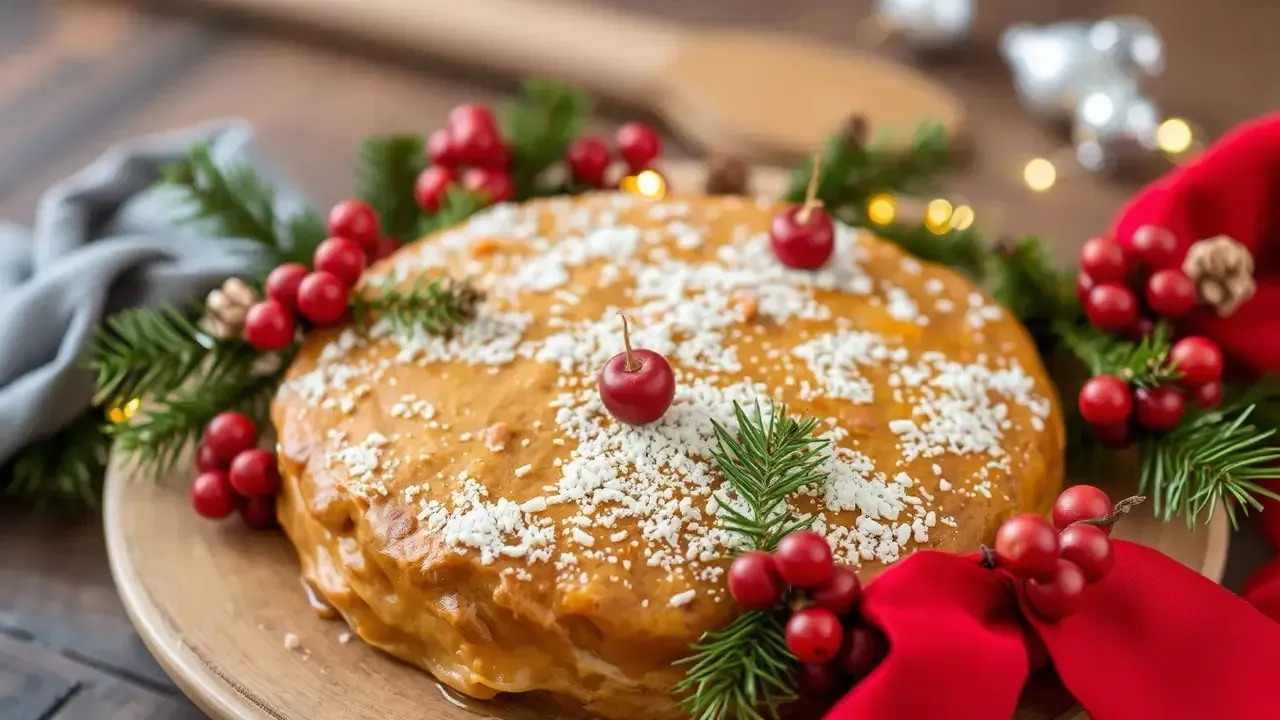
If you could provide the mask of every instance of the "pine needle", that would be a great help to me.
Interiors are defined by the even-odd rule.
[[[403,134],[399,135],[380,135],[367,138],[361,146],[359,167],[357,173],[357,194],[374,209],[381,221],[383,233],[402,241],[408,240],[417,229],[419,210],[414,197],[416,179],[426,165],[423,138],[419,135]]]
[[[561,161],[569,145],[580,133],[585,117],[590,111],[590,102],[586,94],[576,88],[547,80],[533,79],[523,83],[521,99],[502,105],[499,121],[512,153],[512,177],[515,187],[515,200],[520,201],[538,195],[537,180],[551,164]]]
[[[778,708],[795,699],[794,680],[796,661],[786,645],[784,627],[777,615],[767,612],[753,611],[742,614],[725,627],[707,633],[692,647],[694,654],[677,662],[678,666],[689,666],[685,676],[672,690],[683,697],[682,706],[695,720],[760,720],[778,717]]]
[[[389,320],[403,330],[418,328],[430,334],[445,334],[457,326],[474,318],[479,303],[484,299],[484,295],[467,281],[457,281],[447,277],[430,277],[424,274],[420,276],[408,290],[390,288],[368,291],[353,298],[352,309],[357,327],[366,328],[372,315],[376,314]]]
[[[487,205],[486,198],[456,186],[451,186],[446,189],[445,196],[436,212],[431,214],[424,214],[420,217],[417,233],[420,238],[448,228],[456,226]]]
[[[201,332],[193,321],[180,310],[171,306],[140,308],[124,310],[112,316],[98,329],[96,338],[89,350],[89,366],[97,376],[94,404],[107,407],[118,406],[145,395],[162,396],[182,385],[199,370],[208,352],[219,342]]]
[[[901,247],[904,251],[924,260],[941,264],[955,269],[976,280],[984,279],[987,271],[988,252],[984,236],[974,228],[951,229],[940,235],[922,224],[891,223],[887,225],[875,225],[856,217],[853,224],[867,227],[876,235]]]
[[[96,504],[110,448],[110,441],[104,430],[104,420],[99,412],[91,410],[51,437],[28,445],[19,453],[10,466],[7,493],[25,502],[32,502],[37,508],[91,506]]]
[[[1084,363],[1092,376],[1109,375],[1120,377],[1136,387],[1159,387],[1171,384],[1182,375],[1168,357],[1172,345],[1168,326],[1163,322],[1157,324],[1152,333],[1138,343],[1098,330],[1084,323],[1060,324],[1056,328],[1064,347]]]

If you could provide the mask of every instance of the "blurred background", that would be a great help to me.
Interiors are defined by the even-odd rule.
[[[1008,233],[1038,233],[1053,240],[1058,260],[1071,264],[1082,241],[1103,231],[1134,189],[1241,120],[1280,107],[1280,44],[1275,41],[1280,4],[1248,0],[976,0],[976,5],[958,0],[696,0],[563,0],[557,8],[605,8],[656,20],[686,36],[726,27],[788,33],[895,60],[928,76],[963,105],[967,161],[948,182],[948,196],[975,208],[977,224]],[[427,131],[441,125],[452,107],[466,101],[496,102],[514,93],[519,78],[493,69],[491,42],[468,53],[456,42],[445,48],[385,33],[359,18],[363,6],[416,18],[412,6],[437,0],[276,0],[117,2],[78,0],[0,0],[0,218],[28,224],[43,188],[87,163],[115,142],[149,132],[225,117],[243,117],[257,128],[260,147],[324,206],[344,196],[350,187],[358,142],[367,134],[401,129]],[[99,524],[92,516],[76,522],[4,510],[0,502],[0,718],[40,720],[200,717],[137,641],[111,584]],[[1094,110],[1036,97],[1036,65],[1024,67],[1035,47],[1001,53],[1001,37],[1016,23],[1027,23],[1063,62],[1070,62],[1071,20],[1092,23],[1116,15],[1136,16],[1139,36],[1125,67],[1088,70],[1134,82],[1108,95],[1102,109],[1127,122],[1118,127]],[[699,157],[705,148],[653,111],[624,101],[601,102],[593,130],[605,131],[636,116],[668,129],[668,157]],[[1248,526],[1235,541],[1226,583],[1235,588],[1264,552]],[[622,67],[645,67],[660,49],[643,43],[610,47]],[[559,45],[572,63],[574,42],[590,42],[547,22],[536,45]],[[846,88],[861,107],[895,102],[894,92],[870,86]],[[787,66],[797,88],[816,81],[807,67]],[[510,37],[510,18],[491,17],[494,37]],[[1132,161],[1124,173],[1109,170],[1121,155]],[[1150,31],[1158,35],[1159,63],[1151,57]],[[509,0],[533,8],[550,0]]]

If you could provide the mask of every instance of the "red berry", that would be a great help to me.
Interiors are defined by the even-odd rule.
[[[314,266],[316,271],[332,273],[351,288],[357,283],[367,266],[367,261],[364,247],[352,240],[341,237],[331,237],[320,244],[314,252]],[[377,246],[375,240],[370,249]]]
[[[772,607],[780,601],[785,588],[777,570],[773,557],[767,553],[759,551],[748,551],[737,557],[730,566],[728,573],[728,587],[731,595],[742,610],[764,610]]]
[[[1076,275],[1076,291],[1078,299],[1082,304],[1087,302],[1088,296],[1091,290],[1099,283],[1085,273],[1081,272]]]
[[[798,669],[796,679],[798,691],[802,697],[811,698],[826,698],[834,695],[836,691],[840,689],[842,678],[837,668],[831,663],[802,663]]]
[[[1209,408],[1214,407],[1222,401],[1223,388],[1220,380],[1213,380],[1196,386],[1190,389],[1189,393],[1196,404],[1202,408]]]
[[[225,470],[229,463],[220,457],[207,445],[202,442],[198,447],[195,456],[195,464],[197,471],[201,473],[214,470]]]
[[[1063,530],[1080,520],[1087,520],[1108,517],[1112,514],[1114,507],[1108,495],[1099,488],[1088,485],[1075,485],[1064,490],[1056,500],[1053,509],[1053,525],[1059,530]],[[1107,525],[1108,535],[1110,531]]]
[[[1153,273],[1147,282],[1145,296],[1151,309],[1160,316],[1170,318],[1180,317],[1191,311],[1197,305],[1197,289],[1194,281],[1178,269],[1164,269]]]
[[[1130,327],[1137,317],[1138,307],[1137,300],[1133,292],[1126,287],[1113,283],[1103,283],[1095,286],[1090,290],[1084,305],[1084,310],[1091,324],[1105,332],[1120,332]]]
[[[476,103],[468,103],[452,108],[448,120],[450,128],[455,130],[460,128],[468,130],[481,129],[496,129],[496,123],[491,110],[486,106]]]
[[[422,209],[428,212],[436,212],[445,198],[448,187],[455,182],[456,178],[452,170],[444,165],[432,165],[421,171],[416,180],[414,190],[414,198],[417,205]]]
[[[311,273],[305,277],[299,287],[298,300],[298,310],[307,319],[319,325],[330,325],[342,318],[346,311],[350,297],[350,287],[337,276],[329,272],[319,271]]]
[[[493,204],[509,201],[514,197],[514,185],[510,177],[504,172],[482,167],[473,167],[466,170],[462,179],[463,185],[467,190],[485,197],[487,202]]]
[[[1156,432],[1166,431],[1176,427],[1181,420],[1185,409],[1185,400],[1181,392],[1172,387],[1161,387],[1159,388],[1140,388],[1135,394],[1138,423],[1144,428]]]
[[[276,524],[275,505],[275,497],[271,495],[258,496],[241,498],[238,504],[238,509],[243,522],[250,528],[262,530],[274,528]]]
[[[566,160],[573,177],[595,187],[603,187],[605,180],[605,176],[611,161],[610,153],[604,141],[595,137],[583,137],[574,141],[569,147],[566,153]]]
[[[377,214],[368,204],[358,200],[348,200],[333,206],[328,216],[329,236],[343,237],[354,241],[364,248],[372,248],[380,235],[380,224]]]
[[[1064,529],[1059,535],[1060,553],[1061,557],[1076,564],[1089,582],[1097,582],[1105,578],[1114,564],[1114,557],[1108,534],[1100,526],[1085,524],[1077,524]]]
[[[375,262],[387,258],[396,252],[400,247],[400,243],[393,237],[385,236],[380,238],[373,252],[370,256],[370,262]]]
[[[1037,515],[1024,512],[1005,521],[998,530],[995,541],[995,554],[1000,565],[1014,574],[1025,577],[1045,577],[1053,573],[1058,555],[1058,540],[1056,531],[1048,521]]]
[[[228,517],[236,508],[236,498],[228,479],[227,473],[221,470],[208,470],[197,476],[189,489],[192,505],[197,514],[205,518],[218,519]]]
[[[775,559],[780,575],[790,585],[801,588],[814,588],[824,583],[831,577],[834,567],[833,555],[829,544],[821,534],[811,530],[801,530],[789,534],[780,541],[775,551]]]
[[[839,658],[839,664],[845,672],[857,679],[864,677],[876,668],[887,654],[887,644],[882,634],[871,628],[859,626],[848,629]]]
[[[275,454],[267,450],[254,448],[239,453],[232,462],[228,474],[231,486],[241,495],[247,497],[254,497],[274,494],[279,489],[280,477]]]
[[[289,346],[294,341],[295,323],[293,314],[285,305],[275,300],[269,299],[257,303],[250,307],[245,317],[244,332],[244,339],[259,350],[270,351],[279,350]]]
[[[265,293],[267,297],[280,303],[291,310],[296,307],[298,288],[302,280],[309,272],[308,268],[300,263],[285,263],[272,270],[267,277],[265,283]]]
[[[1079,410],[1084,419],[1091,424],[1109,424],[1122,422],[1128,419],[1133,409],[1133,398],[1128,384],[1116,376],[1100,375],[1089,379],[1083,386],[1078,397]]]
[[[675,386],[674,373],[669,363],[661,354],[645,349],[631,349],[629,329],[624,316],[624,351],[612,357],[601,370],[598,381],[598,389],[602,402],[611,415],[621,422],[633,425],[643,425],[657,420],[663,416],[674,400]]]
[[[1181,374],[1180,384],[1187,387],[1193,387],[1220,380],[1224,366],[1223,354],[1217,343],[1207,337],[1191,336],[1180,340],[1170,349],[1169,358]]]
[[[788,649],[801,663],[825,663],[834,659],[840,651],[843,640],[843,629],[837,616],[829,610],[820,607],[810,606],[794,612],[787,621],[785,628],[785,636]]]
[[[1081,251],[1080,270],[1095,281],[1123,283],[1128,271],[1123,245],[1113,239],[1105,237],[1096,237],[1087,241],[1083,246]]]
[[[1082,599],[1087,582],[1085,575],[1079,567],[1069,560],[1057,558],[1055,570],[1050,577],[1040,580],[1033,578],[1027,580],[1025,587],[1025,597],[1032,610],[1047,620],[1057,620],[1071,614],[1077,610]]]
[[[1133,439],[1132,430],[1128,421],[1123,421],[1115,423],[1095,424],[1089,424],[1091,434],[1101,447],[1113,449],[1123,449],[1132,444]]]
[[[800,216],[805,206],[795,206],[773,217],[769,236],[774,253],[783,264],[791,268],[813,270],[822,267],[830,258],[834,250],[834,227],[830,216],[821,208],[812,208],[806,217]]]
[[[838,615],[843,615],[849,612],[857,603],[861,595],[861,586],[857,574],[851,569],[843,565],[835,565],[829,578],[824,582],[812,588],[809,592],[809,598],[815,604],[830,610]]]
[[[1148,225],[1140,228],[1134,233],[1131,239],[1131,250],[1133,255],[1139,263],[1151,268],[1164,268],[1175,262],[1177,253],[1177,239],[1170,230],[1154,226]]]
[[[662,138],[655,129],[648,125],[640,122],[628,122],[618,129],[616,136],[619,154],[627,165],[631,173],[637,173],[649,166],[661,154],[662,146]]]
[[[228,463],[240,453],[253,447],[257,439],[257,430],[252,420],[240,412],[228,411],[215,416],[204,431],[202,442],[221,461]]]
[[[492,114],[485,106],[469,104],[454,109],[450,115],[449,131],[453,141],[453,150],[458,163],[492,168],[501,170],[505,169],[509,154],[496,127]]]
[[[427,154],[433,166],[454,167],[458,161],[453,137],[447,128],[442,128],[431,133],[427,141]]]

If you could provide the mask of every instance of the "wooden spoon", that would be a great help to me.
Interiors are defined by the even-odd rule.
[[[953,95],[918,72],[892,62],[810,39],[764,32],[687,28],[591,5],[534,0],[202,0],[212,4],[320,27],[330,31],[357,33],[367,39],[511,74],[547,76],[582,86],[593,93],[651,109],[669,121],[677,131],[710,152],[741,155],[757,160],[789,160],[814,151],[823,138],[853,113],[864,115],[878,138],[900,147],[922,121],[939,121],[952,136],[961,131],[964,109]]]

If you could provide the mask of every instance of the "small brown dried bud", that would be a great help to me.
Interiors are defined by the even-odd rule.
[[[845,140],[847,149],[856,151],[867,147],[869,136],[869,124],[865,115],[855,114],[847,118],[841,127],[841,135]]]
[[[712,195],[749,195],[750,179],[750,170],[746,163],[740,158],[733,156],[719,156],[712,158],[709,162],[709,169],[704,188],[706,193]]]

